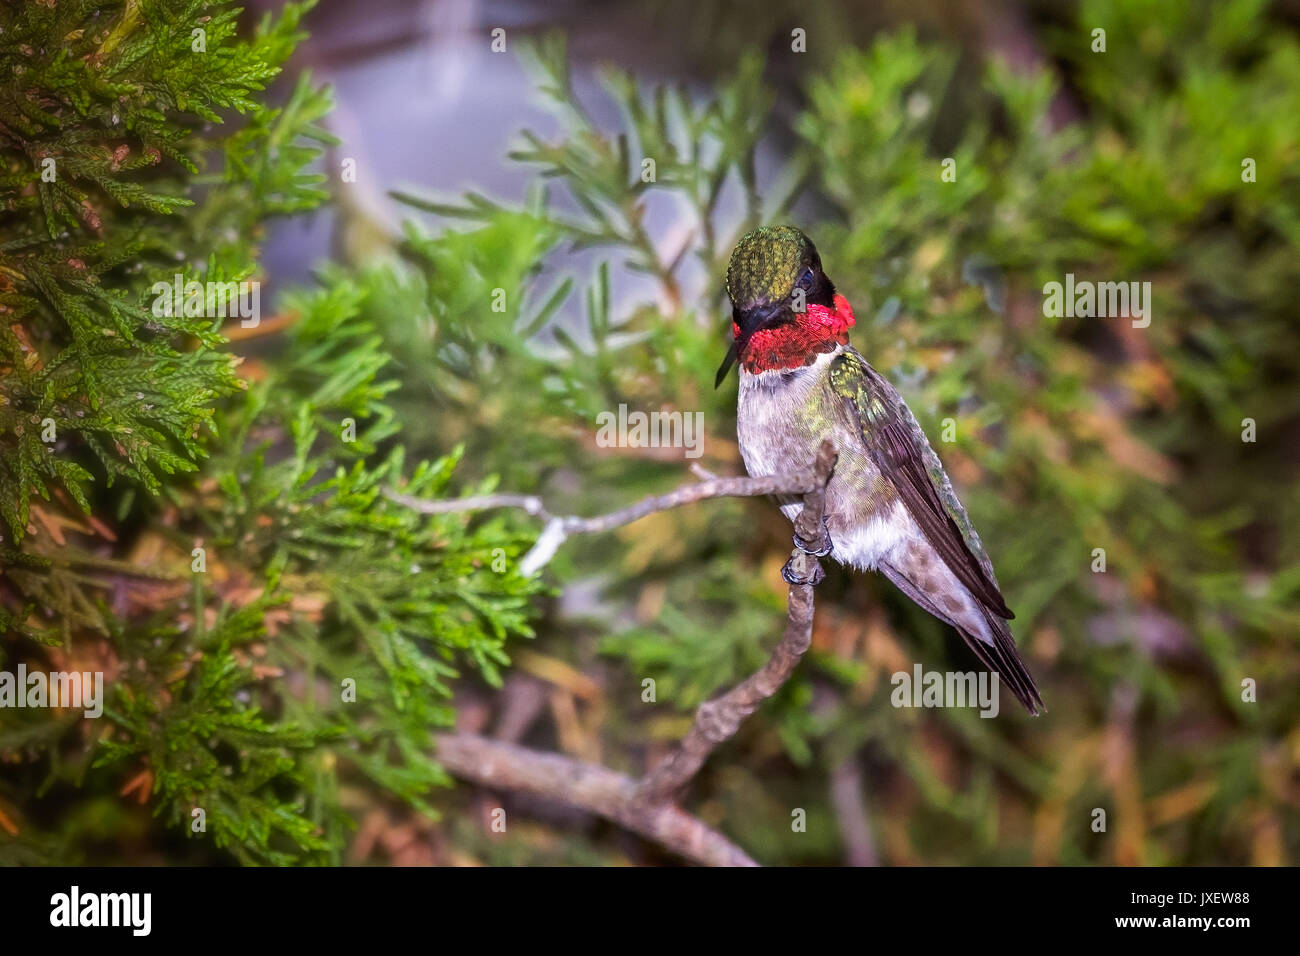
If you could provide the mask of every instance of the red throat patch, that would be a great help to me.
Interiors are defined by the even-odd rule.
[[[844,296],[837,294],[833,297],[833,308],[809,303],[805,313],[795,315],[795,322],[754,332],[739,363],[750,373],[781,369],[792,369],[812,364],[820,354],[832,351],[838,346],[848,344],[848,331],[855,323],[852,307]],[[733,335],[739,336],[740,329],[733,321]]]

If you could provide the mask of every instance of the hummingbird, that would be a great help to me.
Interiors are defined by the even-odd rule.
[[[739,380],[737,431],[742,458],[750,476],[765,476],[813,461],[824,439],[830,439],[839,457],[827,488],[821,536],[810,542],[795,534],[795,547],[818,557],[829,555],[848,568],[879,571],[915,603],[957,630],[982,664],[998,676],[1032,715],[1044,709],[1041,696],[1014,642],[1008,623],[1014,616],[1001,595],[991,562],[936,453],[900,393],[849,344],[848,332],[855,322],[852,308],[824,271],[814,242],[792,225],[757,228],[740,239],[730,258],[725,282],[732,309],[733,341],[717,374],[716,388],[736,363]],[[781,573],[792,584],[819,584],[822,577],[819,567],[812,580],[801,579],[791,559]],[[777,498],[782,511],[792,522],[803,507],[798,495]]]

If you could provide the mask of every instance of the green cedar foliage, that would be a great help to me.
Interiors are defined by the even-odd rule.
[[[4,149],[3,331],[5,373],[0,401],[0,495],[6,510],[0,587],[1,661],[7,668],[103,670],[107,697],[100,721],[49,708],[0,713],[0,862],[235,861],[272,864],[341,861],[356,815],[387,799],[431,818],[430,788],[450,782],[431,757],[430,729],[452,723],[451,680],[467,665],[497,685],[507,637],[529,635],[528,606],[538,587],[513,570],[531,540],[498,517],[421,516],[382,495],[388,486],[431,497],[446,496],[459,454],[408,464],[392,406],[391,358],[366,312],[389,307],[390,271],[324,274],[317,289],[280,294],[276,322],[290,327],[274,352],[240,364],[225,320],[154,314],[154,281],[262,279],[257,249],[268,218],[316,207],[327,195],[323,176],[310,170],[331,138],[318,126],[331,100],[304,75],[271,107],[260,93],[295,47],[306,4],[291,4],[248,31],[229,2],[29,3],[0,12],[0,147]],[[41,441],[44,419],[54,420],[57,440]],[[54,159],[52,180],[41,179],[44,158]]]

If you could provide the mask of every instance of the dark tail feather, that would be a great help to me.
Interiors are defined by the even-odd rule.
[[[994,643],[990,645],[958,628],[967,644],[987,668],[998,673],[1001,681],[1008,687],[1030,714],[1036,716],[1045,713],[1046,709],[1034,680],[1017,649],[1006,621],[989,612],[984,615],[994,636]]]
[[[1017,650],[1006,620],[987,609],[982,610],[995,641],[991,646],[959,626],[937,608],[930,596],[924,593],[895,566],[883,560],[878,567],[897,587],[926,611],[955,628],[986,669],[997,673],[1001,683],[1005,684],[1031,715],[1047,712],[1035,683]]]

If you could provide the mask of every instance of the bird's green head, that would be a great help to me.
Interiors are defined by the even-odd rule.
[[[814,243],[799,229],[786,225],[760,227],[741,237],[731,256],[727,271],[727,292],[732,304],[733,342],[715,381],[719,385],[736,360],[750,373],[808,365],[817,356],[847,343],[847,330],[853,323],[852,310],[823,271],[820,257]]]
[[[742,312],[757,307],[765,307],[791,296],[802,278],[809,282],[821,269],[820,257],[812,241],[796,227],[784,225],[760,227],[746,234],[737,244],[730,258],[727,273],[727,291],[734,308]]]

